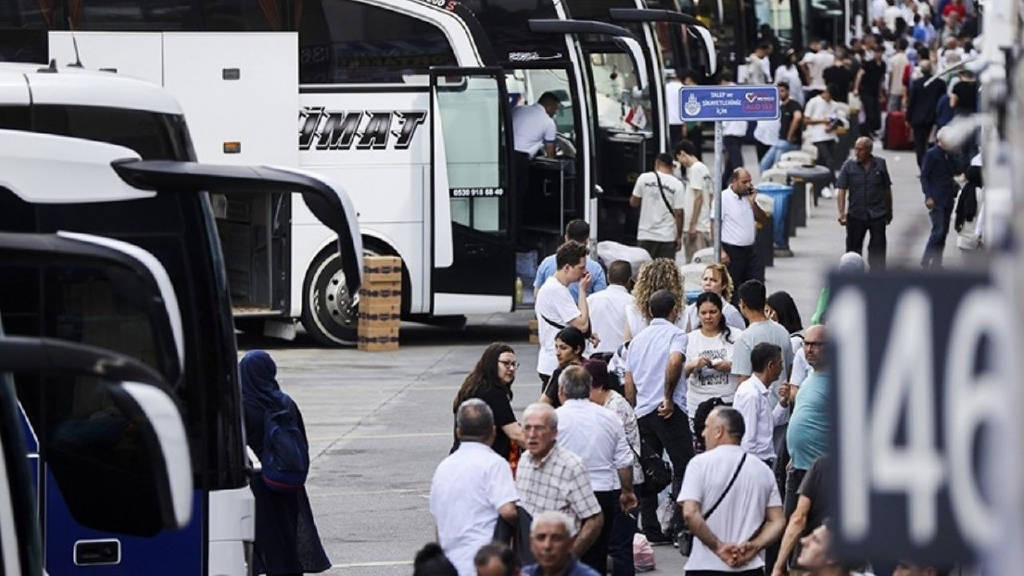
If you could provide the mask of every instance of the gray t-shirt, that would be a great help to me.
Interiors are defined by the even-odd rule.
[[[773,406],[778,402],[777,391],[778,385],[787,380],[793,364],[793,353],[789,334],[784,327],[773,321],[767,320],[750,324],[742,333],[735,343],[733,354],[732,374],[739,375],[748,375],[752,374],[750,354],[754,347],[761,342],[766,342],[779,346],[782,351],[784,363],[784,369],[779,378],[771,384],[771,398]]]

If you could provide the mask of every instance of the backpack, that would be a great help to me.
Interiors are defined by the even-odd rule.
[[[262,478],[268,488],[277,492],[295,492],[303,486],[309,469],[308,443],[302,430],[296,413],[289,402],[285,408],[275,411],[266,413],[264,420],[264,430],[262,464]]]

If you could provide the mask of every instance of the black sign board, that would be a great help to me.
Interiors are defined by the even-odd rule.
[[[1006,365],[1013,354],[1011,322],[1013,313],[987,274],[968,272],[929,274],[902,272],[863,276],[830,275],[829,283],[832,299],[828,314],[832,387],[830,391],[832,467],[830,485],[835,487],[835,545],[841,558],[891,562],[907,558],[934,564],[967,562],[1000,540],[1000,513],[990,471],[1000,447],[998,427],[1007,421],[1013,383]]]

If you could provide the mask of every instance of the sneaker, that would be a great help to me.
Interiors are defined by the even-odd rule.
[[[674,543],[673,539],[666,535],[662,531],[656,532],[645,532],[644,534],[650,544],[654,546],[666,545],[670,543]]]
[[[832,199],[835,195],[832,186],[827,186],[822,188],[821,192],[821,196],[826,199]]]

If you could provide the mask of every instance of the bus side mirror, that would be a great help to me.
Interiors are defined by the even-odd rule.
[[[150,368],[126,356],[99,348],[47,338],[0,337],[0,378],[13,378],[23,407],[39,443],[39,448],[75,521],[88,528],[130,535],[151,536],[165,529],[177,530],[188,525],[192,514],[193,479],[188,440],[180,412],[159,375]]]

